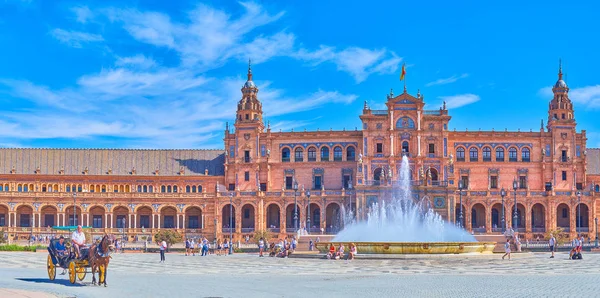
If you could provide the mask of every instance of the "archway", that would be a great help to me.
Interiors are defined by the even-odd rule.
[[[517,206],[517,222],[512,224],[512,226],[517,228],[517,231],[521,232],[525,232],[525,214],[526,214],[525,210],[526,210],[524,206],[520,203],[518,203]],[[514,206],[513,207],[511,217],[514,222],[514,211],[515,213]]]
[[[153,218],[152,209],[148,206],[143,206],[138,208],[136,212],[137,216],[137,227],[138,227],[142,229],[151,228],[155,228],[151,225],[153,225],[152,216]]]
[[[430,180],[432,185],[439,185],[438,177],[438,173],[437,169],[430,167],[427,171],[427,179]]]
[[[22,205],[17,208],[17,226],[20,227],[31,227],[32,223],[32,217],[33,211],[31,207],[26,205]]]
[[[271,229],[271,231],[275,232],[279,232],[280,226],[280,207],[276,204],[273,203],[267,206],[266,214],[266,218],[267,228]]]
[[[462,227],[464,230],[465,226],[466,209],[463,203],[462,207],[462,221],[460,220],[461,210],[461,206],[458,202],[455,206],[455,223],[456,225]]]
[[[286,230],[295,232],[297,226],[298,230],[300,228],[301,208],[302,208],[300,204],[297,205],[297,217],[295,214],[295,205],[292,203],[286,207]]]
[[[531,210],[531,224],[532,232],[537,233],[544,233],[545,231],[545,219],[546,221],[545,212],[545,208],[542,204],[538,203],[534,204]]]
[[[89,214],[92,228],[103,228],[105,227],[104,223],[105,219],[105,210],[103,207],[97,206],[93,206],[95,207],[90,208]]]
[[[246,204],[242,206],[242,218],[241,222],[242,226],[242,233],[246,233],[253,232],[255,229],[255,209],[253,205],[249,204]]]
[[[0,227],[9,226],[9,211],[8,207],[4,205],[0,205]],[[3,238],[3,235],[2,236]]]
[[[58,212],[56,207],[47,205],[48,206],[44,206],[41,210],[41,227],[48,227],[57,226],[58,224],[57,216]]]
[[[492,206],[491,218],[492,224],[492,231],[496,232],[500,232],[503,231],[503,228],[506,228],[506,214],[504,214],[504,221],[503,218],[502,209],[502,205],[501,203],[497,203]]]
[[[480,203],[476,203],[478,204],[473,205],[471,212],[471,223],[472,229],[474,232],[485,233],[486,217],[485,211],[485,207]]]
[[[373,185],[380,185],[380,181],[382,177],[381,178],[382,172],[382,168],[377,168],[376,170],[375,168],[373,179],[374,179],[373,183],[375,184]]]
[[[315,203],[311,203],[310,206],[310,210],[309,210],[307,205],[307,210],[305,210],[306,214],[310,214],[309,218],[307,218],[307,224],[306,222],[307,230],[308,231],[313,233],[317,233],[320,232],[320,209],[319,205]],[[308,221],[310,218],[310,222]]]
[[[235,216],[236,212],[236,208],[230,204],[226,204],[222,209],[222,227],[223,233],[227,233],[235,231],[236,224],[236,220]]]
[[[341,230],[343,224],[342,220],[343,220],[340,206],[336,203],[330,203],[326,208],[326,230],[328,234],[335,234]]]
[[[127,207],[123,206],[118,206],[113,209],[113,221],[112,226],[117,228],[120,229],[128,228],[129,226],[129,211]]]
[[[171,229],[176,227],[176,220],[177,212],[175,208],[170,206],[166,206],[161,209],[160,214],[161,224],[161,228],[166,228]]]
[[[67,216],[67,220],[66,225],[71,226],[76,226],[81,224],[82,222],[82,211],[80,207],[75,207],[72,205],[65,207],[65,216]],[[76,214],[73,213],[76,212]]]
[[[191,229],[199,229],[203,228],[202,211],[199,207],[194,206],[186,209],[185,214],[185,223],[184,228]]]
[[[576,211],[576,227],[578,227],[577,232],[588,232],[589,230],[589,210],[587,205],[583,203],[580,203],[577,208]]]
[[[562,203],[557,206],[556,221],[557,219],[557,227],[562,229],[566,232],[568,232],[570,228],[570,209],[568,205],[564,203]]]

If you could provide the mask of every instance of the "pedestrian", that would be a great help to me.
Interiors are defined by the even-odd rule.
[[[167,246],[166,241],[163,240],[163,241],[159,243],[160,247],[159,246],[160,251],[161,263],[164,263],[165,261],[165,251]]]
[[[190,247],[190,243],[189,238],[185,240],[185,256],[188,256],[189,255]]]
[[[556,245],[556,240],[552,233],[550,236],[549,243],[550,253],[551,251],[551,257],[549,258],[554,258],[555,247]]]
[[[504,247],[505,249],[505,253],[502,257],[503,261],[505,257],[508,256],[509,261],[511,258],[511,252],[509,239],[507,239]]]
[[[309,251],[313,251],[314,247],[314,243],[312,239],[310,239],[309,244]]]
[[[259,257],[263,257],[264,248],[265,246],[264,239],[261,237],[259,241]]]

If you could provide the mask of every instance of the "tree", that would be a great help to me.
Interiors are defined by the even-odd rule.
[[[551,230],[546,232],[545,237],[546,240],[549,240],[551,235],[552,235],[555,237],[556,241],[556,246],[562,245],[566,241],[568,241],[568,236],[563,233],[564,232],[563,228],[558,227],[554,230]]]
[[[4,229],[1,229],[0,232],[0,244],[2,244],[6,242],[5,236],[5,232]]]
[[[254,242],[258,244],[260,239],[262,238],[265,240],[265,244],[272,238],[272,234],[270,231],[266,230],[258,230],[254,232],[253,238]]]
[[[181,242],[182,242],[183,238],[183,236],[177,232],[172,230],[166,229],[162,230],[161,230],[154,235],[155,241],[160,242],[164,241],[167,243],[167,247],[169,247],[176,243]]]

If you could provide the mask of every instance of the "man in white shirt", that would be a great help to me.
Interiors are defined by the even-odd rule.
[[[71,238],[73,244],[76,250],[77,254],[76,258],[80,258],[81,254],[80,253],[80,247],[85,247],[86,245],[85,244],[86,240],[85,235],[82,230],[82,228],[79,224],[76,231],[72,233]]]

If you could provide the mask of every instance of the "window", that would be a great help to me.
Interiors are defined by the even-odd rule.
[[[457,161],[465,161],[465,149],[463,148],[458,148],[456,152],[456,155]]]
[[[169,185],[167,187],[167,192],[170,193],[172,192],[172,187],[173,186]]]
[[[355,148],[351,146],[347,148],[346,160],[349,161],[355,161]]]
[[[468,189],[469,181],[469,177],[467,176],[461,176],[461,180],[463,185],[463,189]]]
[[[161,188],[161,192],[164,193],[166,192],[166,186],[162,185]]]
[[[65,191],[67,192],[71,192],[71,186],[70,185],[66,185]],[[1,188],[0,190],[1,192]]]
[[[519,176],[519,188],[522,189],[527,189],[527,177],[525,176]]]
[[[290,162],[290,149],[288,148],[283,148],[282,151],[282,162]]]
[[[561,115],[561,119],[565,119],[565,115],[563,112]]]
[[[567,181],[567,173],[566,171],[562,171],[562,181]]]
[[[301,148],[296,148],[295,151],[295,162],[302,162],[303,160],[303,149]]]
[[[150,227],[150,216],[148,215],[141,215],[140,218],[140,227],[142,228],[146,228]]]
[[[311,162],[315,162],[317,158],[316,148],[314,147],[310,147],[308,150],[308,161]]]
[[[288,176],[286,177],[285,178],[285,188],[289,190],[293,188],[293,178],[292,176]]]
[[[409,153],[409,145],[408,141],[404,141],[403,143],[402,141],[402,153]]]
[[[350,187],[351,176],[349,175],[344,175],[343,178],[343,186],[345,189],[349,189],[350,188],[349,185]]]
[[[244,217],[245,219],[249,219],[250,217],[250,209],[244,209]]]
[[[552,191],[552,183],[550,182],[546,182],[545,185],[545,191]]]
[[[249,120],[249,114],[245,114],[245,120]]]
[[[583,184],[581,183],[576,183],[576,189],[579,190],[583,190]]]
[[[21,214],[20,217],[20,227],[30,227],[30,214]]]
[[[17,187],[17,191],[20,192],[22,192],[23,191],[22,186],[20,183]]]
[[[340,146],[334,148],[334,161],[342,161],[342,155],[343,157],[342,149],[343,148],[339,147]]]
[[[321,150],[321,161],[329,161],[329,148],[327,147],[322,147]]]
[[[477,148],[474,147],[469,150],[470,156],[470,161],[473,162],[477,162],[478,160],[478,152]]]
[[[188,228],[191,229],[195,229],[199,228],[199,220],[198,216],[189,216],[188,219]]]
[[[313,189],[318,190],[320,190],[322,187],[322,176],[314,176],[314,184]]]
[[[102,215],[93,215],[92,223],[92,227],[95,228],[102,228]]]
[[[567,218],[568,216],[568,212],[567,208],[563,208],[562,211],[562,218]]]
[[[600,192],[600,185],[596,185],[595,188],[595,192]]]
[[[489,147],[484,147],[482,153],[483,151],[483,161],[486,162],[490,162],[491,160],[491,148]]]
[[[504,148],[497,148],[496,151],[496,161],[499,162],[503,162],[504,160]]]
[[[231,191],[235,191],[235,184],[229,184],[228,190]]]
[[[197,188],[197,192],[200,193],[202,193],[203,189],[201,185],[200,184]]]
[[[186,186],[186,193],[190,193],[191,192],[191,188],[188,184],[188,186]]]
[[[493,189],[497,189],[498,187],[498,177],[496,176],[491,176],[490,179],[490,188]]]
[[[117,215],[116,218],[117,222],[116,223],[116,228],[125,228],[125,215]]]
[[[0,214],[0,226],[6,226],[6,221],[5,214]]]
[[[522,162],[530,162],[530,152],[529,148],[523,148],[522,151]]]
[[[429,144],[428,147],[428,153],[431,154],[435,154],[435,144]]]
[[[561,153],[561,161],[563,162],[567,162],[568,159],[567,154],[567,150],[562,150]]]
[[[244,153],[244,161],[245,163],[249,163],[251,159],[250,158],[250,152],[249,150],[245,150]]]
[[[513,147],[509,149],[509,161],[512,162],[516,162],[517,160],[517,149]]]
[[[260,183],[260,191],[267,191],[267,184],[265,183]]]
[[[250,173],[251,172],[247,171],[245,172],[244,173],[244,180],[246,181],[250,181]]]
[[[381,143],[377,143],[376,146],[376,153],[383,153],[383,144]]]

